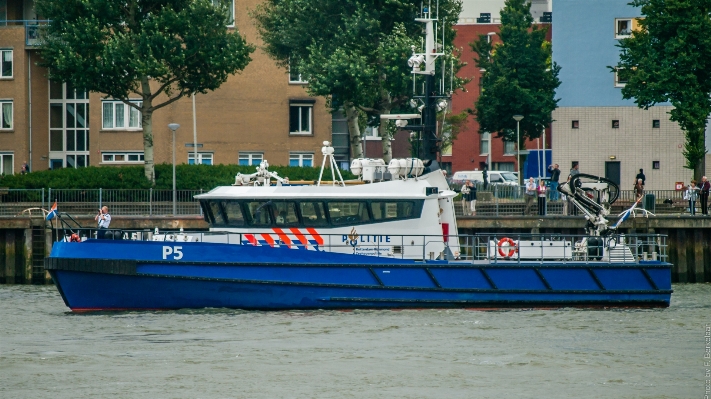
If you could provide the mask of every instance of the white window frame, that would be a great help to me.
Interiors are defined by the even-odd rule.
[[[616,18],[615,21],[615,27],[614,25],[615,33],[615,38],[617,39],[628,38],[631,36],[633,28],[633,22],[634,18]],[[619,23],[623,21],[627,21],[628,23],[628,30],[621,33],[619,29]]]
[[[5,131],[10,131],[14,129],[14,101],[11,99],[0,99],[0,130]],[[10,107],[9,127],[4,127],[4,123],[6,119],[5,111],[7,107],[5,106],[9,103]]]
[[[230,24],[226,25],[228,27],[235,27],[235,2],[234,0],[230,0],[230,5],[231,9],[230,13],[231,19],[232,20]],[[217,4],[218,6],[218,1],[216,0],[212,0],[212,4],[216,6]]]
[[[307,81],[303,79],[302,73],[298,73],[298,77],[296,79],[292,79],[291,65],[289,65],[288,72],[289,84],[294,84],[303,85],[308,83]]]
[[[101,164],[144,164],[144,151],[101,151]],[[138,160],[129,160],[129,155],[133,156],[138,155]],[[116,160],[116,156],[122,156],[125,158],[122,160]],[[106,157],[111,157],[111,159],[107,160]]]
[[[12,152],[0,152],[0,176],[5,175],[9,175],[14,174],[14,153]],[[11,169],[9,173],[4,169],[4,163],[5,165],[4,158],[10,156],[11,160],[10,164],[12,169]]]
[[[0,49],[0,79],[12,79],[14,76],[14,54],[12,49]],[[6,58],[8,53],[10,57],[10,66],[9,75],[6,75],[7,70],[2,68],[5,57]]]
[[[264,154],[261,152],[240,152],[238,155],[238,165],[244,166],[248,166],[259,165],[264,159]],[[244,159],[248,160],[248,165],[242,165],[241,162]],[[258,163],[254,163],[257,159]]]
[[[373,127],[366,127],[363,132],[363,136],[365,140],[382,140],[382,138],[379,133],[379,128],[380,127],[377,126]]]
[[[289,155],[289,166],[293,166],[304,167],[304,161],[309,160],[310,160],[311,164],[310,167],[314,167],[314,153],[291,152]],[[298,161],[298,165],[291,165],[291,160],[296,160]]]
[[[101,130],[108,131],[142,131],[142,120],[140,111],[119,100],[102,100],[101,117],[102,126]],[[106,105],[111,105],[112,114],[111,121],[111,126],[107,127],[105,123],[106,121],[105,115]],[[123,116],[122,120],[124,126],[116,127],[117,116],[117,112],[116,110],[119,105],[123,108]],[[130,118],[132,113],[137,117],[137,126],[129,126],[130,122]],[[141,106],[143,102],[140,100],[128,100],[132,103]]]
[[[480,134],[480,138],[479,142],[480,146],[480,156],[488,156],[491,150],[491,134],[489,133],[482,133],[484,134]],[[487,151],[483,151],[483,143],[487,142]]]
[[[626,82],[622,83],[619,80],[619,68],[616,68],[614,74],[614,87],[618,88],[622,88],[626,86]]]
[[[214,165],[214,153],[212,152],[198,152],[198,164],[204,164],[204,162],[202,161],[209,159],[210,163],[206,165]],[[193,151],[188,151],[187,163],[192,165],[193,164],[195,164],[194,159],[194,155],[195,155]],[[191,164],[191,160],[192,161],[194,162]]]
[[[300,135],[313,135],[313,113],[314,103],[303,103],[295,102],[289,104],[289,134],[297,136]],[[295,107],[301,108],[306,107],[308,108],[309,130],[307,131],[291,131],[291,109]],[[299,129],[302,124],[301,121],[302,113],[303,112],[299,111]]]

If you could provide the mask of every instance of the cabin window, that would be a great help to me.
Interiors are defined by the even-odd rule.
[[[300,202],[300,207],[301,215],[303,220],[303,224],[308,227],[314,227],[327,226],[328,224],[326,217],[324,206],[322,202]]]
[[[210,201],[209,204],[210,213],[211,213],[213,221],[213,224],[218,225],[224,225],[226,224],[221,208],[220,204],[214,201]]]
[[[333,225],[344,225],[367,222],[371,220],[367,208],[367,204],[364,202],[329,202],[328,207],[330,218]]]
[[[411,202],[370,202],[374,220],[403,219],[412,217],[414,209],[414,204]]]
[[[232,226],[245,226],[245,221],[242,210],[238,201],[222,201],[222,207],[226,215],[226,224]]]
[[[273,202],[272,205],[274,219],[277,226],[290,225],[298,224],[299,222],[295,204],[291,202]]]
[[[271,202],[265,201],[250,201],[246,203],[246,209],[248,213],[248,217],[250,225],[255,226],[267,226],[271,225],[270,213],[269,204]]]

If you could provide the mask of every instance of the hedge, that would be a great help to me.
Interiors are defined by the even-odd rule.
[[[4,176],[0,176],[0,187],[15,189],[39,189],[43,188],[62,189],[146,189],[151,188],[151,184],[145,179],[143,166],[126,166],[122,167],[100,166],[102,167],[70,168],[34,172],[23,175],[19,174]],[[254,173],[256,166],[223,165],[192,165],[182,164],[176,166],[176,185],[178,189],[210,190],[218,186],[231,185],[234,181],[235,175],[239,172],[246,174]],[[293,181],[300,180],[317,180],[320,168],[312,167],[298,167],[270,166],[269,170]],[[155,189],[172,189],[172,164],[160,164],[155,166],[156,180]],[[355,178],[349,171],[341,171],[344,179]],[[324,173],[324,180],[331,180],[331,171],[327,169]]]

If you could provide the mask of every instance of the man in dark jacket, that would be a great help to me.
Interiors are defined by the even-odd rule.
[[[636,175],[635,179],[635,183],[639,180],[641,179],[642,181],[642,186],[644,186],[646,182],[646,178],[643,172],[643,169],[639,169],[639,173]]]
[[[706,176],[702,176],[702,181],[699,187],[700,191],[699,199],[701,203],[702,213],[704,216],[708,216],[708,204],[709,192],[711,189],[711,184],[708,180]]]
[[[558,164],[554,164],[548,167],[551,174],[550,181],[550,190],[549,188],[550,196],[550,201],[557,201],[559,198],[559,194],[557,190],[559,184],[560,170]]]

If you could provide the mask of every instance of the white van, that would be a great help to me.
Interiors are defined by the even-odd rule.
[[[488,183],[491,184],[501,184],[513,186],[518,186],[518,178],[513,172],[505,171],[487,171]],[[483,183],[483,170],[476,170],[474,171],[460,171],[453,174],[452,179],[452,183],[456,185],[461,185],[468,180],[475,182],[479,182]]]

